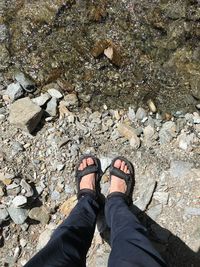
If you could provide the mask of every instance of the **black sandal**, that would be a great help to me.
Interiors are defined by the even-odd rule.
[[[120,156],[115,158],[114,158],[110,166],[110,181],[112,175],[117,176],[117,177],[122,179],[126,182],[127,188],[126,192],[125,193],[117,192],[113,192],[108,195],[107,198],[108,199],[114,196],[120,196],[124,198],[128,205],[129,205],[132,203],[132,199],[133,189],[135,184],[134,173],[134,168],[131,162],[126,159],[126,158]],[[131,174],[127,174],[122,171],[114,166],[114,163],[117,161],[115,160],[119,160],[124,161],[127,166],[130,173]]]
[[[76,176],[77,190],[77,198],[79,199],[83,196],[88,194],[94,196],[94,197],[98,201],[101,195],[100,182],[102,174],[101,165],[99,159],[92,155],[88,154],[81,157],[78,162],[76,169],[75,178]],[[87,189],[80,189],[80,184],[82,177],[91,173],[95,173],[96,174],[95,181],[95,190]],[[86,168],[82,170],[78,170],[79,167],[83,160],[83,159],[92,158],[95,164],[87,166]]]

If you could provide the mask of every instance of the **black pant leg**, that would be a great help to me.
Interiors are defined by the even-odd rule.
[[[86,255],[91,244],[95,228],[97,214],[99,210],[99,206],[97,202],[89,195],[84,195],[78,202],[76,206],[72,211],[67,219],[56,229],[47,245],[32,258],[24,267],[84,267],[86,260]]]
[[[141,224],[133,213],[129,209],[126,203],[123,198],[119,196],[115,196],[108,199],[106,204],[105,211],[106,219],[107,223],[111,230],[111,252],[108,265],[110,267],[157,267],[166,266],[164,261],[159,254],[153,247],[146,235],[146,230]]]

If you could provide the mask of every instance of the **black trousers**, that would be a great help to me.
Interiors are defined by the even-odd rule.
[[[96,220],[99,209],[99,205],[90,195],[86,195],[79,200],[76,206],[72,211],[68,218],[56,229],[47,245],[30,260],[24,267],[86,267],[86,255],[91,244],[95,228]],[[105,214],[107,223],[111,230],[111,239],[110,241],[112,250],[109,259],[108,267],[154,267],[167,266],[159,254],[152,246],[146,235],[146,229],[141,224],[133,213],[129,209],[123,198],[119,196],[113,196],[106,202],[105,209]]]

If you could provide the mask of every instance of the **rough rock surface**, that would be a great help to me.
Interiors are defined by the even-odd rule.
[[[10,123],[18,127],[19,128],[24,130],[30,133],[32,133],[35,129],[40,121],[42,116],[42,109],[31,101],[28,97],[19,100],[12,104],[10,108],[10,114],[9,119]]]

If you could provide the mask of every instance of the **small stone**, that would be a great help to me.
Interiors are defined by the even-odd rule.
[[[200,103],[196,105],[196,107],[199,111],[200,110]]]
[[[19,184],[13,183],[9,185],[6,187],[7,196],[8,195],[16,195],[20,193],[21,191],[21,186]]]
[[[130,121],[134,121],[136,116],[136,114],[133,108],[129,107],[128,113],[128,117]]]
[[[13,199],[12,203],[14,207],[20,207],[24,206],[27,202],[27,198],[24,196],[17,196]]]
[[[1,43],[3,44],[0,43],[0,71],[3,70],[5,70],[7,67],[8,69],[8,67],[10,63],[10,57],[8,49],[7,49],[5,44]]]
[[[77,203],[77,197],[75,196],[73,196],[71,197],[60,206],[60,210],[61,214],[62,214],[66,217],[68,216]]]
[[[11,206],[12,207],[10,207],[7,209],[9,214],[11,218],[14,222],[16,224],[23,224],[27,218],[28,216],[28,211],[24,209],[20,208],[16,208]]]
[[[24,95],[24,92],[20,84],[18,83],[13,83],[9,85],[8,86],[6,92],[5,90],[5,95],[8,95],[11,100],[14,101],[18,99]]]
[[[14,142],[12,145],[12,155],[14,156],[18,154],[20,152],[24,151],[24,149],[23,145],[18,142]]]
[[[144,142],[147,147],[152,147],[154,144],[154,142],[157,137],[155,133],[154,127],[151,126],[151,125],[147,125],[149,126],[145,127],[143,131],[144,135]]]
[[[5,209],[0,209],[0,221],[6,221],[8,219],[9,215],[8,211]]]
[[[75,107],[78,107],[79,102],[78,101],[77,95],[75,94],[67,94],[69,95],[65,95],[64,100],[65,106],[68,108],[73,107],[71,108]]]
[[[194,133],[187,135],[187,134],[183,132],[183,133],[180,134],[177,139],[179,147],[180,148],[183,150],[187,151],[191,151],[192,149],[192,144],[194,143],[195,139],[195,135]]]
[[[20,246],[23,248],[26,247],[27,243],[27,241],[26,240],[22,238],[21,240],[20,238],[19,244],[20,242]]]
[[[170,121],[169,122],[165,122],[162,127],[159,133],[160,142],[161,144],[165,144],[171,142],[171,141],[175,136],[176,138],[177,132],[176,124],[174,122]]]
[[[46,93],[44,94],[42,94],[38,97],[31,99],[34,103],[41,107],[46,104],[47,101],[51,98],[50,94]]]
[[[162,211],[162,204],[157,204],[159,205],[156,205],[152,207],[147,211],[147,215],[153,220],[155,221],[161,213]]]
[[[58,171],[62,171],[65,167],[65,164],[60,163],[59,165],[59,162],[56,166],[56,168]]]
[[[153,101],[153,99],[152,101],[151,99],[147,101],[147,103],[151,112],[154,113],[158,112],[157,111],[157,109]]]
[[[4,121],[6,118],[7,117],[3,114],[0,114],[0,121]]]
[[[40,234],[39,239],[37,246],[37,251],[41,250],[48,242],[49,241],[51,236],[53,232],[53,229],[46,229]]]
[[[126,138],[130,141],[130,144],[134,149],[138,149],[140,146],[140,140],[137,136],[135,129],[125,124],[121,123],[119,124],[118,125],[118,129],[117,127],[119,134],[120,132],[120,135],[125,137]]]
[[[169,168],[170,174],[173,178],[182,178],[187,176],[190,172],[193,165],[192,163],[181,161],[172,161],[170,165],[170,170]]]
[[[17,82],[21,85],[23,89],[29,93],[31,93],[35,91],[36,90],[36,86],[34,81],[26,74],[22,73],[21,71],[17,70],[15,73],[15,78]]]
[[[54,97],[52,97],[52,98],[47,104],[46,112],[52,117],[55,117],[57,114],[57,99]]]
[[[109,167],[111,163],[113,158],[112,157],[108,157],[102,156],[101,158],[100,156],[101,168],[104,173],[108,167]]]
[[[200,216],[200,208],[186,207],[185,210],[185,214],[187,215],[196,216]]]
[[[59,99],[63,97],[63,95],[56,89],[52,89],[54,88],[48,90],[49,95],[53,98]]]
[[[32,219],[40,222],[44,225],[48,224],[49,220],[50,220],[50,216],[44,208],[45,207],[36,207],[30,210],[28,215],[30,219],[31,218]]]
[[[4,107],[0,107],[0,114],[6,114],[6,109]]]
[[[10,110],[10,114],[9,119],[10,123],[21,129],[31,133],[34,131],[41,119],[43,113],[41,108],[31,101],[30,98],[26,97],[18,100],[11,105]]]
[[[60,193],[55,190],[51,193],[51,199],[54,200],[59,200],[60,198]]]
[[[155,192],[153,196],[154,199],[158,201],[158,202],[162,204],[167,205],[169,198],[169,193],[167,192]]]
[[[34,192],[31,186],[23,179],[22,179],[20,183],[21,187],[25,190],[25,194],[23,194],[27,197],[32,197],[34,193]]]
[[[146,116],[147,118],[147,113],[144,109],[140,107],[140,109],[139,107],[136,113],[136,118],[139,120],[143,120]]]
[[[194,112],[193,115],[193,120],[194,124],[200,124],[200,115],[196,112]]]

